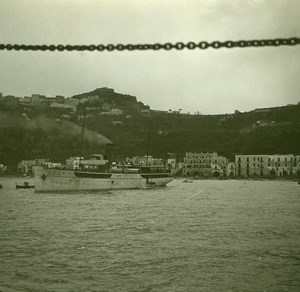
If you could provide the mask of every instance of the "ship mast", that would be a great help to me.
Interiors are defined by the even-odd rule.
[[[149,128],[148,138],[147,147],[147,152],[146,161],[146,165],[148,165],[148,160],[150,148],[151,133],[152,131],[152,112],[150,109],[150,113]]]
[[[81,166],[81,159],[83,156],[83,145],[84,133],[85,121],[86,113],[86,109],[84,105],[83,114],[82,124],[81,133],[81,147],[80,151],[79,164],[79,169]]]

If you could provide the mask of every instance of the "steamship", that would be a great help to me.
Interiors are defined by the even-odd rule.
[[[35,192],[65,192],[109,190],[120,189],[134,189],[160,187],[166,186],[166,185],[173,180],[171,172],[161,165],[120,165],[110,163],[108,160],[103,159],[103,155],[93,155],[89,157],[89,159],[80,161],[79,169],[55,168],[48,168],[44,166],[34,167],[34,176]]]
[[[36,192],[60,192],[69,191],[73,192],[80,191],[94,191],[120,189],[133,189],[159,187],[165,186],[173,180],[171,172],[161,165],[136,165],[113,164],[111,157],[111,143],[106,144],[106,160],[103,155],[97,154],[91,156],[86,160],[79,159],[78,167],[74,169],[60,168],[48,168],[44,166],[34,167],[34,180]],[[81,154],[84,134],[85,107],[82,124],[81,143]],[[151,123],[150,125],[147,152],[147,162],[148,162],[151,131]]]

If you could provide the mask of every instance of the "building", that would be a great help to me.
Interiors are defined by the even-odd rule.
[[[74,98],[66,98],[64,102],[64,103],[69,105],[73,105],[77,106],[79,104],[79,100]]]
[[[135,165],[164,165],[164,163],[163,159],[157,158],[155,158],[149,155],[147,155],[142,156],[135,156],[131,158],[126,158],[126,162]]]
[[[55,97],[55,101],[58,103],[64,103],[65,99],[64,96],[60,95],[56,95]]]
[[[268,156],[266,155],[237,155],[235,156],[235,160],[236,176],[238,177],[259,176],[266,176],[269,174],[268,165]]]
[[[176,168],[176,158],[168,158],[167,161],[167,167],[172,170],[175,170]]]
[[[32,94],[30,102],[33,104],[37,104],[45,100],[46,98],[46,96],[44,95],[36,94]]]
[[[25,96],[24,98],[24,102],[27,103],[31,103],[32,97],[28,96]]]
[[[277,155],[270,155],[268,158],[268,167],[272,175],[272,173],[276,173],[276,176],[285,176],[289,175],[293,173],[294,159],[294,155],[290,154],[286,155],[279,155],[275,154]]]
[[[102,108],[103,111],[110,111],[110,104],[108,103],[103,103]]]
[[[49,162],[45,162],[44,165],[45,166],[48,168],[59,168],[57,169],[61,168],[62,164],[60,163]]]
[[[42,166],[50,160],[46,159],[35,159],[33,160],[23,160],[18,164],[17,168],[18,172],[28,175],[33,173],[33,166]]]
[[[188,176],[195,176],[210,177],[212,176],[217,177],[226,175],[227,171],[226,170],[228,161],[226,157],[220,156],[215,152],[211,153],[195,153],[187,152],[183,162],[183,175]]]
[[[300,155],[295,155],[294,158],[293,173],[299,176],[300,176]]]
[[[65,104],[54,102],[50,102],[50,107],[52,108],[56,108],[65,109],[72,110],[74,113],[77,109],[77,106],[73,104]]]
[[[235,167],[235,163],[233,162],[228,162],[226,169],[226,176],[232,178],[234,178],[236,176]]]
[[[275,121],[255,121],[257,122],[252,125],[253,128],[262,127],[266,127],[273,126],[275,125]]]
[[[80,161],[83,161],[84,159],[84,157],[71,157],[67,159],[66,160],[66,167],[69,169],[79,169]]]
[[[8,167],[3,164],[0,164],[0,176],[4,176],[6,172],[7,168]]]
[[[90,96],[86,97],[88,98],[88,103],[93,103],[99,100],[99,96],[97,95],[93,95],[95,96]]]
[[[113,115],[122,115],[123,114],[123,110],[122,109],[114,108],[110,110],[110,113]]]
[[[297,161],[299,156],[295,156],[291,154],[281,155],[276,154],[274,155],[236,155],[235,160],[236,176],[239,177],[260,176],[258,177],[274,176],[278,177],[292,175],[297,173],[299,166],[299,162]]]

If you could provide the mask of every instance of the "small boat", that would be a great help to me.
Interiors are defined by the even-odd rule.
[[[20,185],[17,184],[16,187],[16,189],[24,189],[35,188],[35,186],[33,185],[29,185],[29,183],[28,182],[24,182],[24,184]]]
[[[185,179],[181,182],[186,183],[192,183],[194,181],[192,180]]]

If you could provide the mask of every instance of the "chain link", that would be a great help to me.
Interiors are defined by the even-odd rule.
[[[254,40],[226,41],[222,42],[218,41],[214,41],[210,43],[205,41],[202,41],[198,43],[192,42],[185,43],[181,42],[178,42],[174,44],[170,43],[161,44],[157,43],[153,44],[126,44],[128,45],[121,44],[113,45],[115,44],[102,45],[104,44],[94,45],[61,45],[63,44],[55,45],[36,45],[0,44],[0,51],[6,50],[11,51],[13,50],[18,51],[60,51],[58,52],[67,51],[100,51],[98,52],[106,51],[111,52],[115,50],[119,51],[150,50],[155,50],[153,51],[162,50],[173,50],[171,49],[180,50],[187,49],[191,50],[200,49],[204,50],[210,48],[216,49],[225,48],[234,48],[257,47],[262,47],[271,46],[275,47],[280,46],[294,46],[300,44],[300,38],[296,37],[283,39],[282,38],[276,39]]]

